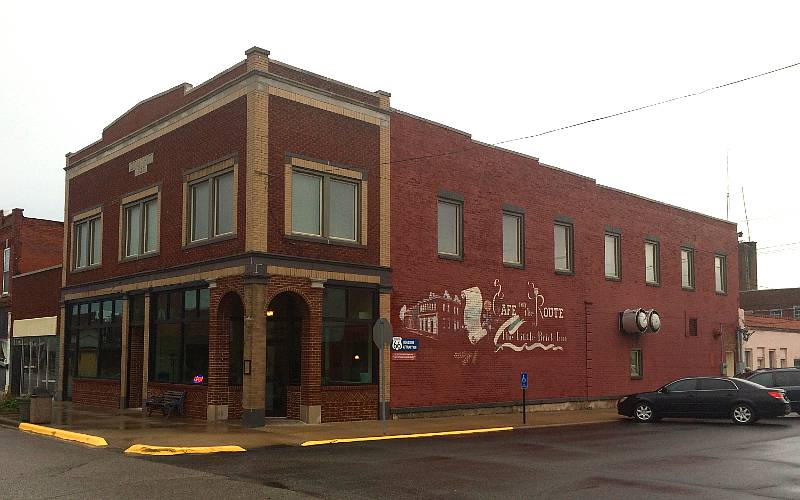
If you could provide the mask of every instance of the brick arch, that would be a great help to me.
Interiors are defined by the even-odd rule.
[[[267,293],[264,302],[264,308],[266,309],[275,298],[284,293],[293,293],[298,296],[304,301],[306,310],[305,312],[308,316],[311,312],[311,307],[312,301],[305,291],[295,286],[283,286]]]
[[[240,286],[236,286],[236,284],[231,284],[219,285],[211,290],[211,295],[209,307],[210,311],[214,311],[215,313],[219,313],[219,309],[224,299],[232,293],[238,296],[246,315],[247,314],[243,291]]]

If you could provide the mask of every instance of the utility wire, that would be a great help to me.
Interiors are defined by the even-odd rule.
[[[703,90],[682,95],[645,105],[575,123],[551,129],[546,131],[493,143],[490,145],[497,146],[513,142],[539,137],[561,131],[620,116],[681,100],[697,96],[713,91],[738,84],[775,73],[795,67],[800,66],[800,62],[796,62],[791,64],[722,84],[711,87]],[[390,161],[381,164],[392,164],[432,158],[454,154],[471,150],[481,146],[477,145],[472,147],[446,152]]]

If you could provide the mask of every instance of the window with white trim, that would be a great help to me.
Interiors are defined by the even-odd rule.
[[[518,266],[523,265],[523,232],[524,222],[523,215],[509,212],[503,212],[503,263]]]
[[[660,277],[659,258],[659,244],[654,241],[645,241],[645,261],[646,283],[651,284],[659,284]]]
[[[292,233],[296,235],[321,237],[357,243],[359,236],[359,200],[360,182],[347,178],[322,173],[293,169],[291,184],[291,205]]]
[[[463,254],[463,238],[462,231],[463,205],[460,201],[439,198],[438,203],[438,212],[437,216],[438,228],[438,253],[440,256],[462,258]]]
[[[124,258],[135,257],[155,253],[158,248],[158,197],[150,197],[127,205],[123,208],[124,240]]]
[[[630,349],[630,378],[634,379],[638,379],[642,378],[643,374],[643,358],[641,349],[637,348],[638,349]]]
[[[681,284],[683,289],[694,289],[695,285],[694,266],[694,251],[689,248],[683,248],[680,250],[681,254]]]
[[[9,295],[10,279],[10,253],[11,249],[10,247],[6,247],[3,252],[2,284],[2,295]]]
[[[188,185],[189,195],[189,222],[189,244],[228,235],[234,233],[234,208],[233,204],[234,194],[234,173],[232,169],[230,169],[207,176]]]
[[[556,271],[566,272],[570,272],[574,271],[573,260],[573,225],[568,223],[556,222],[554,225],[554,262]]]
[[[605,271],[605,277],[611,279],[620,279],[621,275],[621,256],[620,235],[612,233],[605,233],[605,247],[604,251]]]
[[[101,260],[102,228],[101,216],[98,215],[77,221],[73,224],[74,246],[74,257],[73,266],[75,270],[82,269],[100,264]]]
[[[715,291],[718,293],[727,293],[727,286],[726,257],[721,255],[716,255],[714,260],[715,264]]]

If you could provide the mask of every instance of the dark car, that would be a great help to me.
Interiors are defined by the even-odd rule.
[[[652,422],[664,417],[713,418],[731,418],[736,424],[751,424],[761,418],[771,418],[785,415],[790,412],[790,405],[783,390],[770,388],[746,380],[717,377],[691,377],[676,380],[653,392],[634,394],[621,399],[617,405],[619,414],[633,418],[640,422]]]
[[[761,385],[767,387],[771,387],[783,389],[791,405],[791,411],[800,413],[800,369],[796,368],[778,368],[774,369],[760,369],[745,375],[740,375],[739,377]]]

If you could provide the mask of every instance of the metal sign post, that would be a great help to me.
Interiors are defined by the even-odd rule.
[[[526,392],[528,385],[528,377],[527,372],[522,372],[521,375],[522,402],[523,424],[526,424]]]
[[[380,361],[380,376],[379,403],[380,417],[382,424],[382,431],[385,436],[387,431],[386,416],[386,408],[385,391],[387,384],[385,373],[385,365],[384,356],[392,340],[392,327],[390,322],[384,318],[379,318],[376,322],[373,328],[373,341],[378,346],[380,354],[379,363]]]

